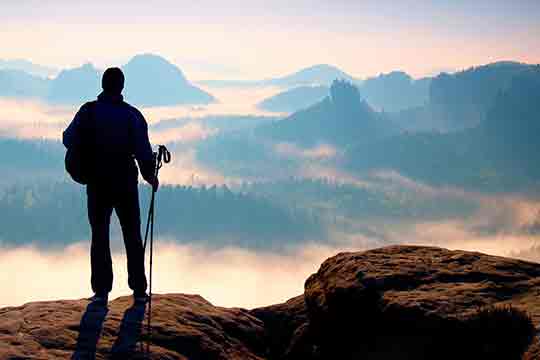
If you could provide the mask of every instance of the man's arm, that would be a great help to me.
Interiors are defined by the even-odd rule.
[[[149,140],[147,123],[143,116],[139,111],[135,110],[136,119],[134,132],[135,138],[135,156],[142,176],[145,181],[157,188],[157,182],[154,178],[155,166],[155,161],[152,148]]]

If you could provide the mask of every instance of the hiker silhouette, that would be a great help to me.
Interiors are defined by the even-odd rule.
[[[156,191],[160,183],[154,174],[155,160],[148,134],[148,125],[141,112],[123,101],[124,75],[119,68],[109,68],[103,73],[102,84],[103,92],[94,100],[83,105],[63,134],[63,142],[67,150],[84,148],[84,162],[80,160],[78,165],[84,171],[87,196],[88,217],[91,228],[91,284],[94,294],[93,301],[106,303],[113,284],[113,273],[110,246],[110,223],[112,211],[115,210],[120,223],[127,256],[128,283],[137,301],[142,301],[146,299],[147,282],[145,274],[143,245],[141,235],[140,209],[138,191],[138,168],[145,179]],[[66,155],[66,169],[68,166],[68,159]]]

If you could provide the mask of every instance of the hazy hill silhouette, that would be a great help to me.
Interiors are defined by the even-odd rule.
[[[407,109],[394,116],[396,121],[411,130],[429,130],[454,131],[474,127],[481,122],[492,105],[498,93],[505,90],[510,84],[513,77],[534,66],[515,62],[498,62],[468,69],[454,74],[443,73],[432,79],[429,91],[429,100],[427,104],[413,109]]]
[[[326,64],[319,64],[304,68],[294,73],[283,76],[259,80],[210,80],[200,81],[201,84],[216,87],[236,87],[267,86],[276,86],[286,88],[290,88],[311,85],[325,85],[329,86],[335,79],[343,79],[352,82],[358,81],[357,79],[338,68],[334,66]]]
[[[162,57],[155,55],[145,54],[133,57],[123,68],[126,78],[125,96],[128,101],[138,105],[147,106],[163,106],[181,104],[206,104],[216,101],[214,97],[194,85],[190,84],[180,69]]]
[[[434,78],[431,84],[429,92],[430,100],[432,104],[440,105],[449,109],[453,107],[466,107],[471,106],[474,108],[485,109],[491,106],[496,95],[507,88],[511,84],[511,80],[517,75],[523,71],[531,68],[531,65],[524,64],[516,62],[497,62],[494,63],[468,69],[451,75],[444,73]]]
[[[540,66],[536,65],[520,73],[512,79],[507,89],[498,93],[493,105],[488,112],[485,120],[480,126],[478,130],[491,147],[491,155],[498,160],[499,164],[517,174],[522,173],[529,177],[540,181],[540,168],[536,165],[537,156],[540,152]]]
[[[58,76],[51,81],[49,91],[46,98],[50,103],[71,104],[78,104],[95,99],[101,88],[101,82],[100,71],[88,62],[80,67],[61,71]]]
[[[381,74],[375,77],[369,78],[363,81],[360,87],[360,92],[369,104],[379,110],[383,110],[387,112],[392,112],[424,105],[428,101],[431,78],[423,78],[415,80],[411,76],[404,72],[398,71],[394,71],[387,74]]]
[[[328,64],[320,64],[312,66],[300,70],[292,74],[281,77],[265,80],[264,83],[268,85],[272,85],[286,87],[304,85],[328,85],[337,79],[346,80],[351,82],[356,80],[353,77],[336,67]]]
[[[300,166],[311,158],[333,158],[334,154],[320,155],[313,154],[323,147],[333,152],[335,147],[338,153],[344,148],[356,144],[375,141],[399,133],[399,128],[384,115],[373,111],[366,102],[361,99],[357,87],[345,81],[334,81],[327,96],[321,101],[305,109],[296,112],[284,119],[263,123],[251,130],[229,132],[215,135],[198,144],[196,151],[198,161],[233,177],[261,178],[261,176],[287,176],[296,172]],[[287,149],[292,147],[292,153]]]
[[[302,86],[293,88],[279,93],[264,100],[257,104],[258,108],[268,111],[277,112],[294,112],[308,107],[321,100],[329,94],[329,87],[322,85],[320,86]]]
[[[348,165],[351,169],[362,171],[384,168],[394,169],[405,175],[431,183],[456,185],[486,191],[507,191],[523,189],[540,183],[540,171],[538,167],[536,154],[540,153],[540,66],[530,66],[521,71],[505,84],[506,88],[496,92],[492,89],[485,91],[495,97],[483,121],[476,127],[452,133],[408,133],[385,139],[374,144],[361,144],[349,150],[346,156]]]
[[[392,112],[413,108],[425,105],[428,101],[431,78],[423,78],[416,80],[404,72],[396,71],[390,73],[368,78],[362,82],[357,80],[353,82],[358,88],[361,95],[367,102],[371,106],[379,111]],[[328,93],[329,89],[326,85],[319,86],[301,86],[286,90],[266,99],[258,104],[259,108],[270,111],[281,112],[292,112],[300,110],[314,104],[322,99]]]
[[[23,71],[6,69],[7,70],[0,70],[0,97],[19,98],[41,98],[47,95],[49,83],[46,79],[33,75],[31,75]]]
[[[52,67],[40,65],[24,59],[10,59],[6,60],[0,59],[0,69],[7,70],[16,70],[23,71],[31,75],[32,75],[44,78],[49,78],[54,76],[58,73],[58,69]]]
[[[320,143],[327,143],[339,145],[344,145],[366,141],[371,141],[394,133],[398,130],[384,117],[372,110],[366,102],[361,99],[358,89],[353,85],[345,81],[334,81],[330,89],[330,95],[318,103],[306,109],[296,112],[286,119],[259,126],[255,131],[257,135],[277,141],[292,142],[305,145],[314,145]]]
[[[161,106],[181,104],[207,104],[216,100],[213,96],[191,84],[185,77],[180,69],[163,58],[155,55],[146,54],[134,56],[123,68],[126,75],[126,100],[137,105],[150,106]],[[16,70],[0,70],[0,96],[27,98],[31,97],[43,99],[51,103],[76,105],[94,99],[101,90],[101,70],[88,63],[79,67],[63,70],[54,79],[44,79]]]

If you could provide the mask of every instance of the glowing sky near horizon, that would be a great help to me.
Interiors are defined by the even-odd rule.
[[[147,1],[122,0],[114,1],[95,0],[90,2],[21,0],[16,2],[2,1],[0,5],[1,40],[0,58],[26,58],[38,63],[63,67],[75,66],[90,61],[100,66],[119,65],[135,54],[150,52],[162,55],[179,65],[191,79],[226,78],[261,78],[285,74],[316,63],[334,64],[355,76],[362,77],[398,69],[404,70],[416,76],[430,74],[441,69],[458,69],[499,60],[514,60],[532,63],[540,63],[540,2],[536,0],[423,1],[419,0],[339,1],[305,0],[248,1],[234,0],[225,2],[202,0],[196,2],[167,0]]]

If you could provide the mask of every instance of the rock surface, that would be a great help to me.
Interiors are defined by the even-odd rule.
[[[0,359],[98,359],[111,358],[190,359],[244,359],[253,360],[262,359],[266,348],[263,342],[264,333],[263,322],[250,315],[246,310],[215,307],[199,296],[191,295],[157,295],[153,297],[152,337],[150,348],[150,356],[145,357],[145,351],[141,351],[141,345],[146,347],[146,322],[142,323],[145,313],[144,306],[133,306],[131,298],[125,297],[117,299],[109,303],[108,310],[102,306],[94,306],[84,300],[31,303],[21,307],[0,309]]]
[[[112,301],[107,309],[84,300],[30,303],[23,306],[0,309],[0,359],[104,359],[108,358],[193,359],[369,359],[517,359],[531,360],[540,358],[540,346],[534,337],[535,327],[540,321],[540,264],[462,251],[451,251],[432,247],[392,246],[365,252],[339,254],[325,261],[317,272],[306,281],[305,293],[285,303],[252,310],[219,308],[196,295],[155,295],[153,303],[152,333],[149,338],[145,328],[144,307],[133,307],[131,298],[125,297]],[[141,348],[149,340],[151,352],[147,358]]]
[[[339,254],[325,261],[318,272],[307,279],[305,287],[305,299],[310,320],[310,328],[324,358],[340,353],[340,358],[388,359],[458,359],[519,359],[532,340],[534,329],[523,311],[527,311],[537,325],[540,319],[539,304],[540,264],[464,251],[451,251],[434,247],[393,246],[364,252]]]
[[[291,299],[285,303],[252,310],[251,313],[264,322],[266,331],[266,342],[268,345],[268,359],[308,359],[315,356],[313,341],[310,337],[308,315],[303,295]]]

